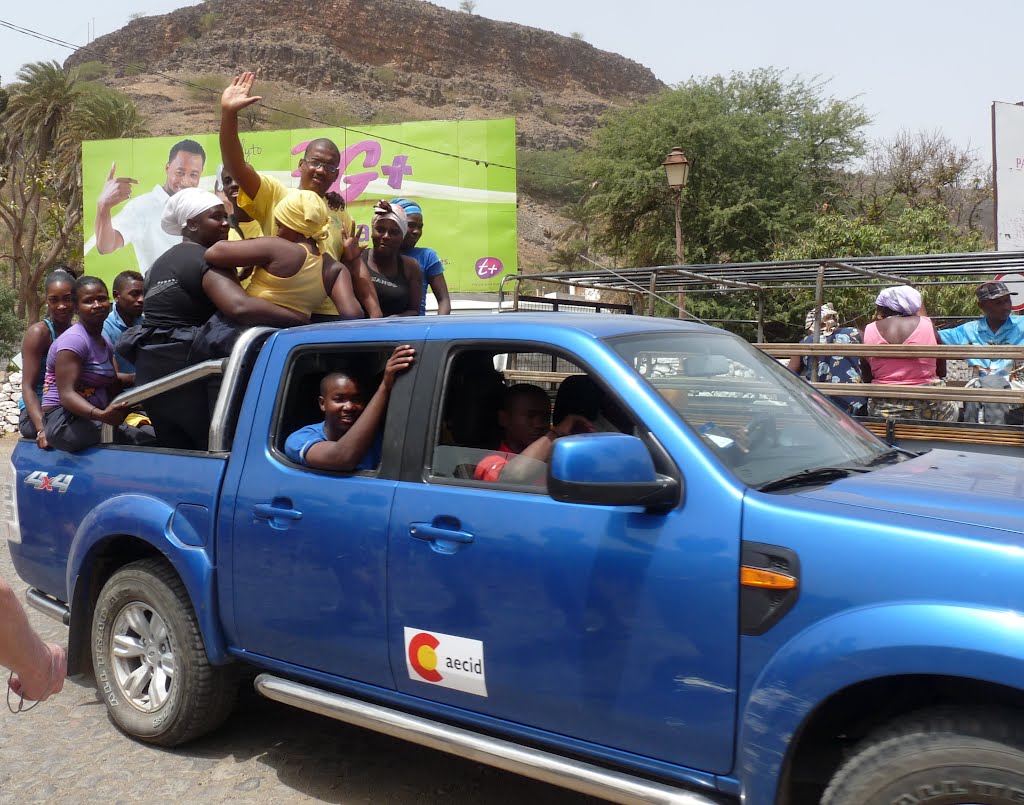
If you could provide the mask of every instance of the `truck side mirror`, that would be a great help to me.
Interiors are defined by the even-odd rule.
[[[674,478],[657,473],[647,446],[637,437],[616,433],[593,433],[556,439],[548,467],[547,488],[551,497],[562,502],[619,506],[641,506],[653,509],[670,509],[679,503],[682,485]]]

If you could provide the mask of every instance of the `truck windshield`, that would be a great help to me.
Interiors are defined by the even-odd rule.
[[[624,361],[668,402],[682,421],[699,435],[721,459],[746,485],[761,487],[808,470],[838,468],[828,479],[843,477],[841,470],[860,471],[880,465],[891,449],[831,403],[770,358],[742,340],[727,333],[701,332],[668,332],[611,338],[607,340]]]

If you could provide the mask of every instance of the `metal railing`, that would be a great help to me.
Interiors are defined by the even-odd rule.
[[[237,407],[244,392],[245,365],[253,346],[275,331],[273,327],[251,327],[243,332],[238,338],[229,358],[205,361],[170,374],[149,383],[132,388],[118,395],[114,402],[124,402],[134,405],[143,403],[147,400],[197,381],[216,376],[222,376],[223,380],[212,412],[207,452],[224,452],[230,449],[232,413]],[[113,443],[114,428],[104,423],[101,432],[101,444]]]

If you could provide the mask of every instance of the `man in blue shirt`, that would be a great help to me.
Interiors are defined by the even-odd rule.
[[[948,345],[1024,345],[1024,317],[1011,315],[1012,307],[1011,297],[1018,294],[1011,293],[1004,282],[994,281],[984,283],[977,288],[976,295],[984,317],[967,322],[957,327],[939,331],[941,343]],[[981,376],[992,374],[1009,375],[1015,362],[1011,359],[971,358],[966,361],[970,366],[977,367]]]
[[[288,458],[297,463],[315,468],[347,472],[378,467],[381,455],[380,428],[384,421],[389,397],[397,375],[414,363],[415,350],[409,344],[396,347],[386,364],[382,381],[368,402],[365,395],[366,383],[353,375],[343,372],[330,373],[321,380],[318,404],[325,417],[323,422],[307,426],[291,434],[286,440],[284,450]]]
[[[138,322],[143,313],[144,297],[144,278],[138,271],[127,270],[119,273],[115,278],[112,285],[114,303],[103,325],[102,333],[116,350],[118,340],[124,331]],[[135,375],[135,366],[118,353],[116,359],[119,373]]]

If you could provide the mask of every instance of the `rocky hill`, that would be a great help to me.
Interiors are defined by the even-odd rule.
[[[421,0],[296,0],[285,8],[278,0],[252,0],[244,4],[210,0],[166,15],[137,18],[118,31],[99,38],[67,60],[133,96],[155,135],[216,129],[218,91],[228,77],[242,68],[256,71],[262,84],[257,89],[279,108],[304,113],[330,124],[386,123],[413,120],[516,117],[520,150],[576,148],[583,144],[606,109],[639,101],[663,88],[650,70],[621,56],[599,50],[584,41],[536,29],[445,9]],[[559,229],[553,210],[527,199],[521,206],[521,264],[538,268],[545,263],[545,234]],[[280,113],[249,119],[252,128],[281,128],[296,124]],[[208,89],[181,86],[152,73],[161,73]]]

